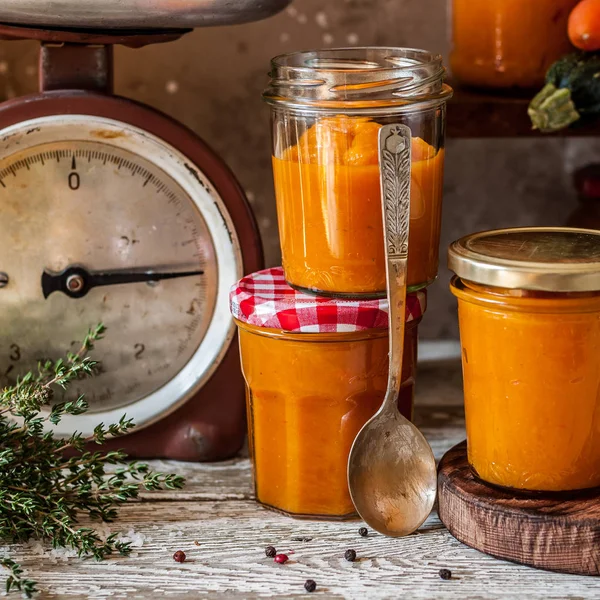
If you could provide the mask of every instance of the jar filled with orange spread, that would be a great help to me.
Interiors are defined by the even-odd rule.
[[[457,274],[450,286],[458,301],[464,382],[464,391],[469,462],[479,477],[492,484],[525,490],[558,492],[600,487],[600,231],[563,228],[521,228],[473,234],[456,242],[449,249],[449,266]]]
[[[264,94],[272,109],[273,167],[283,266],[287,282],[297,289],[327,295],[365,297],[385,296],[386,283],[381,204],[378,134],[381,125],[393,123],[408,125],[413,135],[411,163],[411,209],[408,274],[409,290],[417,290],[431,283],[437,275],[438,264],[444,156],[445,104],[452,91],[443,82],[444,69],[440,57],[424,51],[393,48],[357,48],[300,52],[275,58],[272,62],[271,84]]]
[[[542,86],[547,69],[559,58],[573,49],[566,34],[569,13],[579,0],[450,0],[453,46],[450,61],[453,76],[461,83],[480,87],[501,88],[514,87],[529,88]]]
[[[347,465],[350,448],[359,430],[381,405],[387,385],[388,363],[387,300],[351,301],[314,296],[295,291],[286,284],[281,267],[252,274],[242,279],[231,292],[231,309],[238,326],[243,376],[246,380],[249,440],[257,502],[295,517],[342,519],[354,516],[355,510],[347,487]],[[407,296],[405,346],[399,409],[409,419],[412,415],[417,346],[417,327],[425,308],[425,293],[419,292]]]

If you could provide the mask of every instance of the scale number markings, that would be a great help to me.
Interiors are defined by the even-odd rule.
[[[75,190],[79,189],[80,185],[80,177],[78,173],[77,172],[73,172],[69,174],[68,181],[68,185],[71,190]]]
[[[39,358],[46,356],[53,359],[78,350],[82,331],[102,319],[110,332],[94,354],[94,359],[100,361],[97,377],[77,383],[95,412],[129,406],[154,393],[176,378],[188,362],[193,359],[209,328],[214,309],[218,265],[209,229],[193,199],[164,171],[147,157],[109,146],[102,141],[82,142],[61,141],[55,144],[43,143],[0,161],[0,203],[23,210],[22,201],[39,202],[45,208],[58,207],[27,223],[18,220],[16,232],[0,220],[0,250],[9,252],[7,261],[19,252],[19,245],[12,242],[12,234],[25,241],[31,235],[60,236],[46,257],[43,244],[34,245],[27,257],[28,277],[39,286],[39,273],[60,256],[67,255],[75,262],[97,261],[99,269],[112,270],[116,258],[133,267],[150,267],[164,258],[165,265],[195,266],[211,274],[200,281],[186,280],[162,285],[155,291],[143,285],[119,286],[108,303],[100,293],[75,301],[80,308],[63,318],[65,302],[58,297],[49,302],[43,299],[37,288],[27,287],[28,301],[34,302],[36,323],[46,336],[40,341],[4,313],[0,321],[5,330],[3,349],[0,353],[0,387],[14,385],[19,372],[35,369]],[[108,197],[115,226],[94,236],[92,223],[101,215],[106,217],[106,206],[100,202],[91,204],[90,199]],[[71,240],[63,237],[63,218],[70,210],[78,227]],[[133,299],[150,321],[129,313],[128,309]],[[149,321],[161,339],[143,341]],[[6,293],[21,293],[17,287],[26,277],[15,278]],[[133,219],[134,211],[143,211],[140,227]],[[48,194],[39,181],[45,181],[57,193]],[[13,333],[25,336],[16,345]],[[74,387],[65,398],[71,399],[77,391]],[[118,201],[120,193],[131,196]],[[34,193],[27,187],[37,185]]]
[[[71,190],[78,190],[80,186],[80,177],[76,170],[77,168],[75,154],[72,157],[72,162],[71,167],[72,171],[68,177],[68,185]]]
[[[16,362],[20,360],[21,358],[21,351],[20,347],[16,344],[11,344],[10,347],[10,352],[9,357],[11,361]]]

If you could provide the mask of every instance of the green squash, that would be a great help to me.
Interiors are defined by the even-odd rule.
[[[528,112],[534,128],[544,132],[555,132],[571,125],[576,122],[581,121],[600,115],[600,54],[579,52],[568,55],[560,59],[549,68],[546,77],[546,85],[533,99],[529,105]]]

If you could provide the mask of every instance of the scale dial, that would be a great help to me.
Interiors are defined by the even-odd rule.
[[[228,289],[243,273],[238,240],[223,202],[209,181],[177,150],[159,138],[125,123],[94,116],[61,115],[37,118],[3,129],[0,156],[0,387],[9,383],[14,377],[35,367],[38,359],[55,359],[74,349],[89,328],[102,321],[107,327],[107,334],[92,355],[103,367],[98,377],[74,385],[70,395],[85,394],[91,408],[87,414],[62,420],[58,433],[70,434],[75,429],[88,435],[99,422],[113,422],[125,413],[142,427],[167,414],[196,392],[213,372],[229,346],[234,332],[228,308]]]

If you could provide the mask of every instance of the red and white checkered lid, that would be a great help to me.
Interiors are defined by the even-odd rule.
[[[370,329],[382,329],[388,327],[388,299],[372,300],[355,300],[331,298],[306,294],[295,290],[287,284],[281,266],[254,273],[243,278],[233,286],[230,292],[231,313],[238,320],[251,325],[299,333],[321,333],[352,332]],[[407,294],[406,317],[407,322],[420,318],[426,309],[426,291]]]

